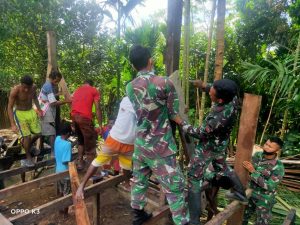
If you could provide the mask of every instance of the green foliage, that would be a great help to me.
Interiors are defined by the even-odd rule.
[[[296,131],[291,131],[285,136],[284,143],[284,148],[282,152],[282,155],[283,157],[288,156],[299,155],[300,153],[300,135],[299,131],[298,131],[294,130]]]
[[[292,120],[299,121],[299,113],[295,109],[298,104],[296,96],[300,94],[299,86],[300,82],[299,69],[299,59],[295,66],[293,57],[289,56],[281,60],[263,60],[262,65],[248,63],[246,62],[242,65],[244,69],[242,76],[247,87],[247,91],[249,91],[256,94],[263,95],[262,111],[261,114],[260,121],[264,123],[267,121],[267,116],[272,112],[268,112],[274,107],[272,119],[269,130],[268,130],[270,134],[278,132],[281,127],[284,111],[288,108],[291,115]],[[289,123],[291,129],[295,129],[298,127],[297,123]],[[291,93],[291,97],[289,101],[287,100]],[[265,124],[266,127],[269,124]]]

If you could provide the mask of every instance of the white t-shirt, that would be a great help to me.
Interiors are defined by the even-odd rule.
[[[124,144],[134,144],[134,142],[136,134],[136,115],[132,105],[128,97],[124,97],[121,102],[120,105],[118,113],[117,118],[112,128],[109,133],[112,138]]]

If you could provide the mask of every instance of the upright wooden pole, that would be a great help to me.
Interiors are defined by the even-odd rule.
[[[88,225],[92,224],[90,223],[87,210],[84,200],[82,199],[78,201],[76,199],[76,192],[78,188],[79,184],[79,180],[77,170],[75,165],[74,162],[70,162],[69,165],[69,170],[71,182],[72,193],[73,203],[75,207],[75,211],[76,223],[78,225]]]
[[[167,73],[168,76],[172,74],[175,71],[179,69],[180,47],[181,30],[182,20],[182,15],[183,1],[181,0],[168,0],[168,5],[167,26],[167,42],[166,63],[165,61]]]
[[[58,69],[57,59],[56,42],[56,36],[54,32],[52,31],[47,31],[47,43],[48,55],[48,59],[47,74],[46,78],[48,78],[49,75],[52,70],[57,71]],[[59,84],[59,88],[60,88],[63,95],[64,95],[65,99],[70,99],[71,97],[70,93],[67,87],[67,85],[63,77],[62,78]]]
[[[261,102],[261,96],[254,95],[246,93],[244,97],[241,116],[240,120],[240,124],[238,136],[237,149],[234,166],[234,169],[241,181],[244,186],[247,186],[248,180],[248,172],[242,165],[243,161],[251,161],[252,156],[252,152],[255,141],[256,131]],[[227,220],[227,225],[238,225],[242,224],[243,214],[245,206],[243,206],[236,212]]]

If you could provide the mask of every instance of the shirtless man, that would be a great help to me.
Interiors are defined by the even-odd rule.
[[[23,139],[23,146],[25,150],[26,154],[26,160],[24,160],[24,165],[27,167],[33,167],[34,165],[30,152],[31,147],[34,142],[39,138],[41,134],[41,130],[40,123],[38,117],[36,113],[32,107],[32,101],[33,101],[37,109],[39,116],[43,115],[37,98],[36,91],[36,87],[33,83],[33,79],[28,75],[26,75],[21,78],[21,82],[12,89],[10,93],[8,107],[8,113],[10,121],[12,131],[16,132],[19,131]],[[13,109],[15,105],[15,110]],[[32,133],[34,135],[31,137]]]

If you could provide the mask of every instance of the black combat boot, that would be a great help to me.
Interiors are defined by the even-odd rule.
[[[152,217],[152,213],[148,214],[148,213],[143,210],[145,209],[140,210],[136,209],[133,209],[134,215],[134,217],[132,225],[141,225]]]
[[[233,192],[228,192],[224,195],[229,199],[234,200],[236,200],[240,201],[243,205],[247,205],[248,204],[248,200],[245,193],[245,190],[239,178],[235,172],[233,171],[229,173],[228,176],[230,179],[232,183],[232,186]]]
[[[201,192],[193,192],[190,190],[188,190],[188,204],[190,216],[190,220],[189,224],[192,225],[201,225],[200,221],[201,211]]]

